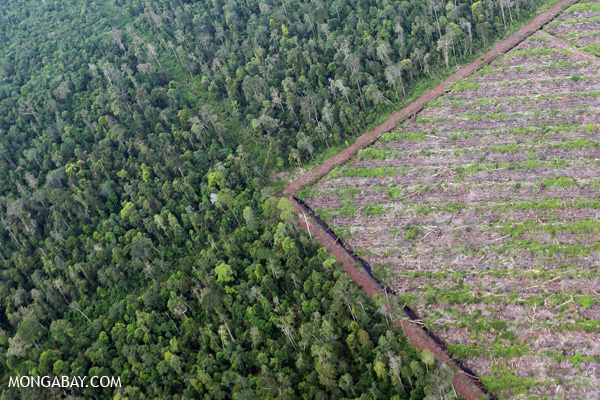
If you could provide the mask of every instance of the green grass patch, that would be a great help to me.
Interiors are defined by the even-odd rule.
[[[576,186],[577,184],[573,178],[564,176],[560,176],[562,177],[558,177],[551,179],[543,179],[542,181],[545,185],[547,187],[554,187],[565,188],[573,186]]]
[[[380,205],[367,205],[364,209],[363,214],[366,215],[381,215],[386,213],[386,208]]]
[[[358,153],[358,159],[361,161],[372,159],[375,160],[387,160],[393,158],[398,153],[394,150],[378,149],[372,146],[362,150]]]
[[[591,44],[585,47],[584,50],[585,51],[588,53],[598,57],[600,56],[600,44],[596,43],[592,44]]]
[[[565,25],[574,25],[586,23],[600,22],[600,16],[595,16],[597,17],[592,17],[574,18],[566,20],[562,20],[558,21],[558,20],[553,21],[550,25],[553,26],[564,24]]]
[[[511,210],[517,210],[521,211],[528,210],[539,210],[543,211],[550,210],[562,210],[570,208],[579,209],[589,208],[594,209],[600,209],[600,199],[587,199],[584,198],[573,200],[555,199],[540,200],[522,201],[518,201],[508,205],[504,202],[490,207],[491,211],[507,212]]]
[[[458,359],[462,360],[488,354],[493,355],[496,357],[509,358],[519,357],[525,354],[529,351],[529,346],[524,344],[506,345],[499,343],[498,344],[488,345],[475,345],[448,344],[448,348],[451,354]]]
[[[532,387],[536,386],[537,382],[535,378],[522,378],[505,371],[498,376],[479,376],[484,386],[492,393],[498,393],[508,389],[510,389],[513,396],[520,394],[527,395]]]
[[[556,54],[564,55],[568,55],[572,54],[572,50],[568,49],[559,49],[539,47],[540,48],[528,49],[516,49],[512,51],[505,55],[506,58],[527,57],[536,56],[548,56]]]
[[[549,42],[549,39],[545,38],[546,37],[536,36],[530,36],[528,40],[532,42],[540,42],[545,43]]]
[[[515,239],[522,237],[523,234],[527,232],[547,232],[554,236],[561,232],[566,232],[576,234],[583,234],[600,233],[600,221],[592,220],[586,220],[567,223],[560,223],[548,225],[539,224],[538,220],[530,220],[518,223],[514,223],[509,226],[504,226],[500,228],[500,232],[505,235],[510,234]]]
[[[457,92],[470,91],[474,91],[480,88],[480,84],[476,82],[464,81],[460,81],[455,84],[455,89]]]
[[[404,193],[404,189],[402,188],[391,187],[386,190],[387,195],[389,196],[391,200],[395,199],[400,196]]]
[[[330,174],[330,178],[336,178],[340,177],[345,178],[355,178],[353,177],[364,178],[378,177],[393,176],[402,174],[408,171],[410,169],[407,167],[400,167],[396,168],[384,167],[375,167],[371,168],[363,167],[358,168],[345,168],[340,171],[334,171]]]
[[[379,141],[386,144],[390,142],[401,141],[424,141],[428,138],[426,136],[429,132],[415,132],[397,131],[384,134]]]
[[[480,71],[475,74],[478,75],[483,76],[490,75],[491,75],[495,73],[493,69],[488,65],[483,66]]]
[[[600,333],[600,320],[578,320],[560,325],[558,327],[559,330],[570,331],[583,331],[587,333]]]
[[[588,2],[584,3],[579,3],[572,6],[565,12],[567,13],[580,12],[592,11],[596,11],[600,12],[600,3],[593,3]]]

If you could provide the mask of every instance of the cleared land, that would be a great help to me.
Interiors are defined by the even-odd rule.
[[[547,26],[546,30],[553,35],[562,39],[571,45],[583,50],[598,57],[600,56],[600,0],[586,0],[578,3],[567,10]]]
[[[452,353],[478,372],[487,388],[502,398],[515,398],[518,393],[528,398],[600,398],[600,100],[600,64],[540,32],[469,79],[456,85],[451,93],[430,103],[419,115],[383,137],[344,166],[335,169],[315,185],[297,193],[357,253],[370,263],[379,278],[394,286],[409,305],[415,307],[428,327],[447,342]]]

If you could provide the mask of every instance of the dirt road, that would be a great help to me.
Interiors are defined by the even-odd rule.
[[[482,57],[461,68],[457,72],[404,108],[393,113],[389,119],[373,130],[359,137],[354,143],[313,170],[302,175],[286,187],[283,192],[293,203],[300,218],[300,225],[309,231],[314,238],[343,264],[343,269],[372,299],[375,294],[386,295],[383,289],[352,257],[340,244],[338,240],[328,233],[308,215],[303,207],[293,196],[302,187],[315,183],[336,167],[344,164],[353,158],[359,151],[371,145],[384,133],[392,131],[397,125],[421,111],[426,104],[444,94],[447,88],[460,80],[468,77],[501,55],[509,51],[558,16],[563,10],[580,0],[561,0],[548,10],[534,19],[514,34],[498,43]],[[433,352],[440,362],[453,362],[445,350],[429,336],[422,327],[407,319],[396,323],[396,327],[402,328],[407,338],[420,350],[427,349]],[[461,396],[468,400],[475,400],[483,398],[491,398],[484,390],[476,378],[470,376],[459,370],[454,377],[454,387]]]
[[[460,80],[468,77],[501,55],[510,50],[558,16],[563,10],[580,0],[561,0],[548,10],[534,19],[514,34],[494,45],[492,49],[476,60],[460,69],[437,86],[424,94],[408,106],[393,113],[390,118],[373,130],[360,136],[354,143],[313,170],[307,172],[291,183],[284,189],[283,193],[292,196],[303,186],[315,183],[337,166],[344,164],[354,157],[359,151],[371,145],[384,133],[392,131],[396,126],[417,113],[429,102],[444,94],[446,89]]]

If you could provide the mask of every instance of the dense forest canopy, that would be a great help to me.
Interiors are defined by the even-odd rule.
[[[501,35],[509,24],[529,17],[537,4],[532,0],[426,1],[256,1],[20,0],[0,4],[0,353],[0,381],[4,387],[10,375],[120,375],[124,387],[117,391],[71,393],[75,397],[130,398],[342,398],[415,398],[447,392],[450,397],[449,368],[433,368],[429,356],[422,357],[393,330],[386,316],[335,268],[334,263],[296,224],[290,205],[273,197],[272,173],[305,164],[326,147],[342,145],[390,110],[398,108],[419,80],[433,78],[469,57]],[[59,394],[30,390],[24,396],[35,399]],[[3,388],[3,399],[21,398],[22,392]]]

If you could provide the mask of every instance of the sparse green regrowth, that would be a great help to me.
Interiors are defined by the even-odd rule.
[[[399,131],[396,131],[385,134],[378,141],[384,144],[391,142],[395,142],[400,140],[415,141],[426,141],[428,132],[413,132]]]
[[[533,35],[529,39],[529,41],[534,42],[540,42],[545,43],[549,42],[549,39],[545,37]]]
[[[576,12],[580,12],[593,11],[600,12],[600,3],[590,2],[580,2],[580,3],[572,5],[566,12],[566,14],[574,13]]]
[[[419,237],[420,233],[420,230],[418,226],[414,225],[410,226],[403,227],[406,233],[405,240],[415,240]]]
[[[493,371],[483,378],[501,399],[529,392],[532,387],[542,392],[563,379],[562,372],[552,372],[538,381],[533,369],[510,372],[511,363],[526,360],[545,363],[549,357],[543,343],[534,339],[542,335],[559,333],[572,339],[581,352],[568,363],[574,368],[597,362],[586,353],[585,334],[600,332],[600,322],[589,315],[600,303],[592,292],[600,278],[596,265],[600,252],[600,221],[596,210],[600,209],[600,166],[596,100],[600,74],[590,61],[558,47],[544,37],[527,41],[507,57],[499,59],[468,80],[459,82],[451,92],[428,105],[417,118],[403,124],[394,132],[385,135],[368,151],[363,151],[356,164],[351,163],[316,186],[323,196],[350,178],[353,185],[352,202],[359,207],[352,232],[344,231],[345,240],[374,264],[373,273],[386,283],[395,283],[401,300],[409,302],[421,315],[426,326],[444,338],[452,338],[448,344],[454,356]],[[348,217],[333,218],[334,225],[344,225]],[[354,176],[381,175],[367,180],[357,180]],[[568,369],[569,376],[577,376],[577,370]],[[376,173],[364,171],[371,165]],[[573,386],[572,393],[581,393]]]
[[[577,182],[571,177],[563,176],[562,176],[550,179],[543,179],[542,182],[546,187],[551,187],[555,186],[561,188],[566,188],[577,185]]]
[[[600,43],[594,43],[585,47],[584,50],[589,53],[598,57],[600,57]]]
[[[387,158],[394,158],[394,153],[396,152],[380,149],[378,149],[371,147],[360,151],[358,155],[359,160],[363,161],[367,159],[376,159],[383,160]]]
[[[460,81],[455,84],[455,89],[457,92],[470,91],[475,91],[480,88],[480,84],[476,82],[466,81]]]
[[[508,390],[514,395],[525,395],[530,392],[531,388],[539,384],[538,380],[535,378],[522,378],[512,373],[505,371],[498,374],[500,376],[481,376],[480,379],[486,388],[494,393],[502,392]]]

